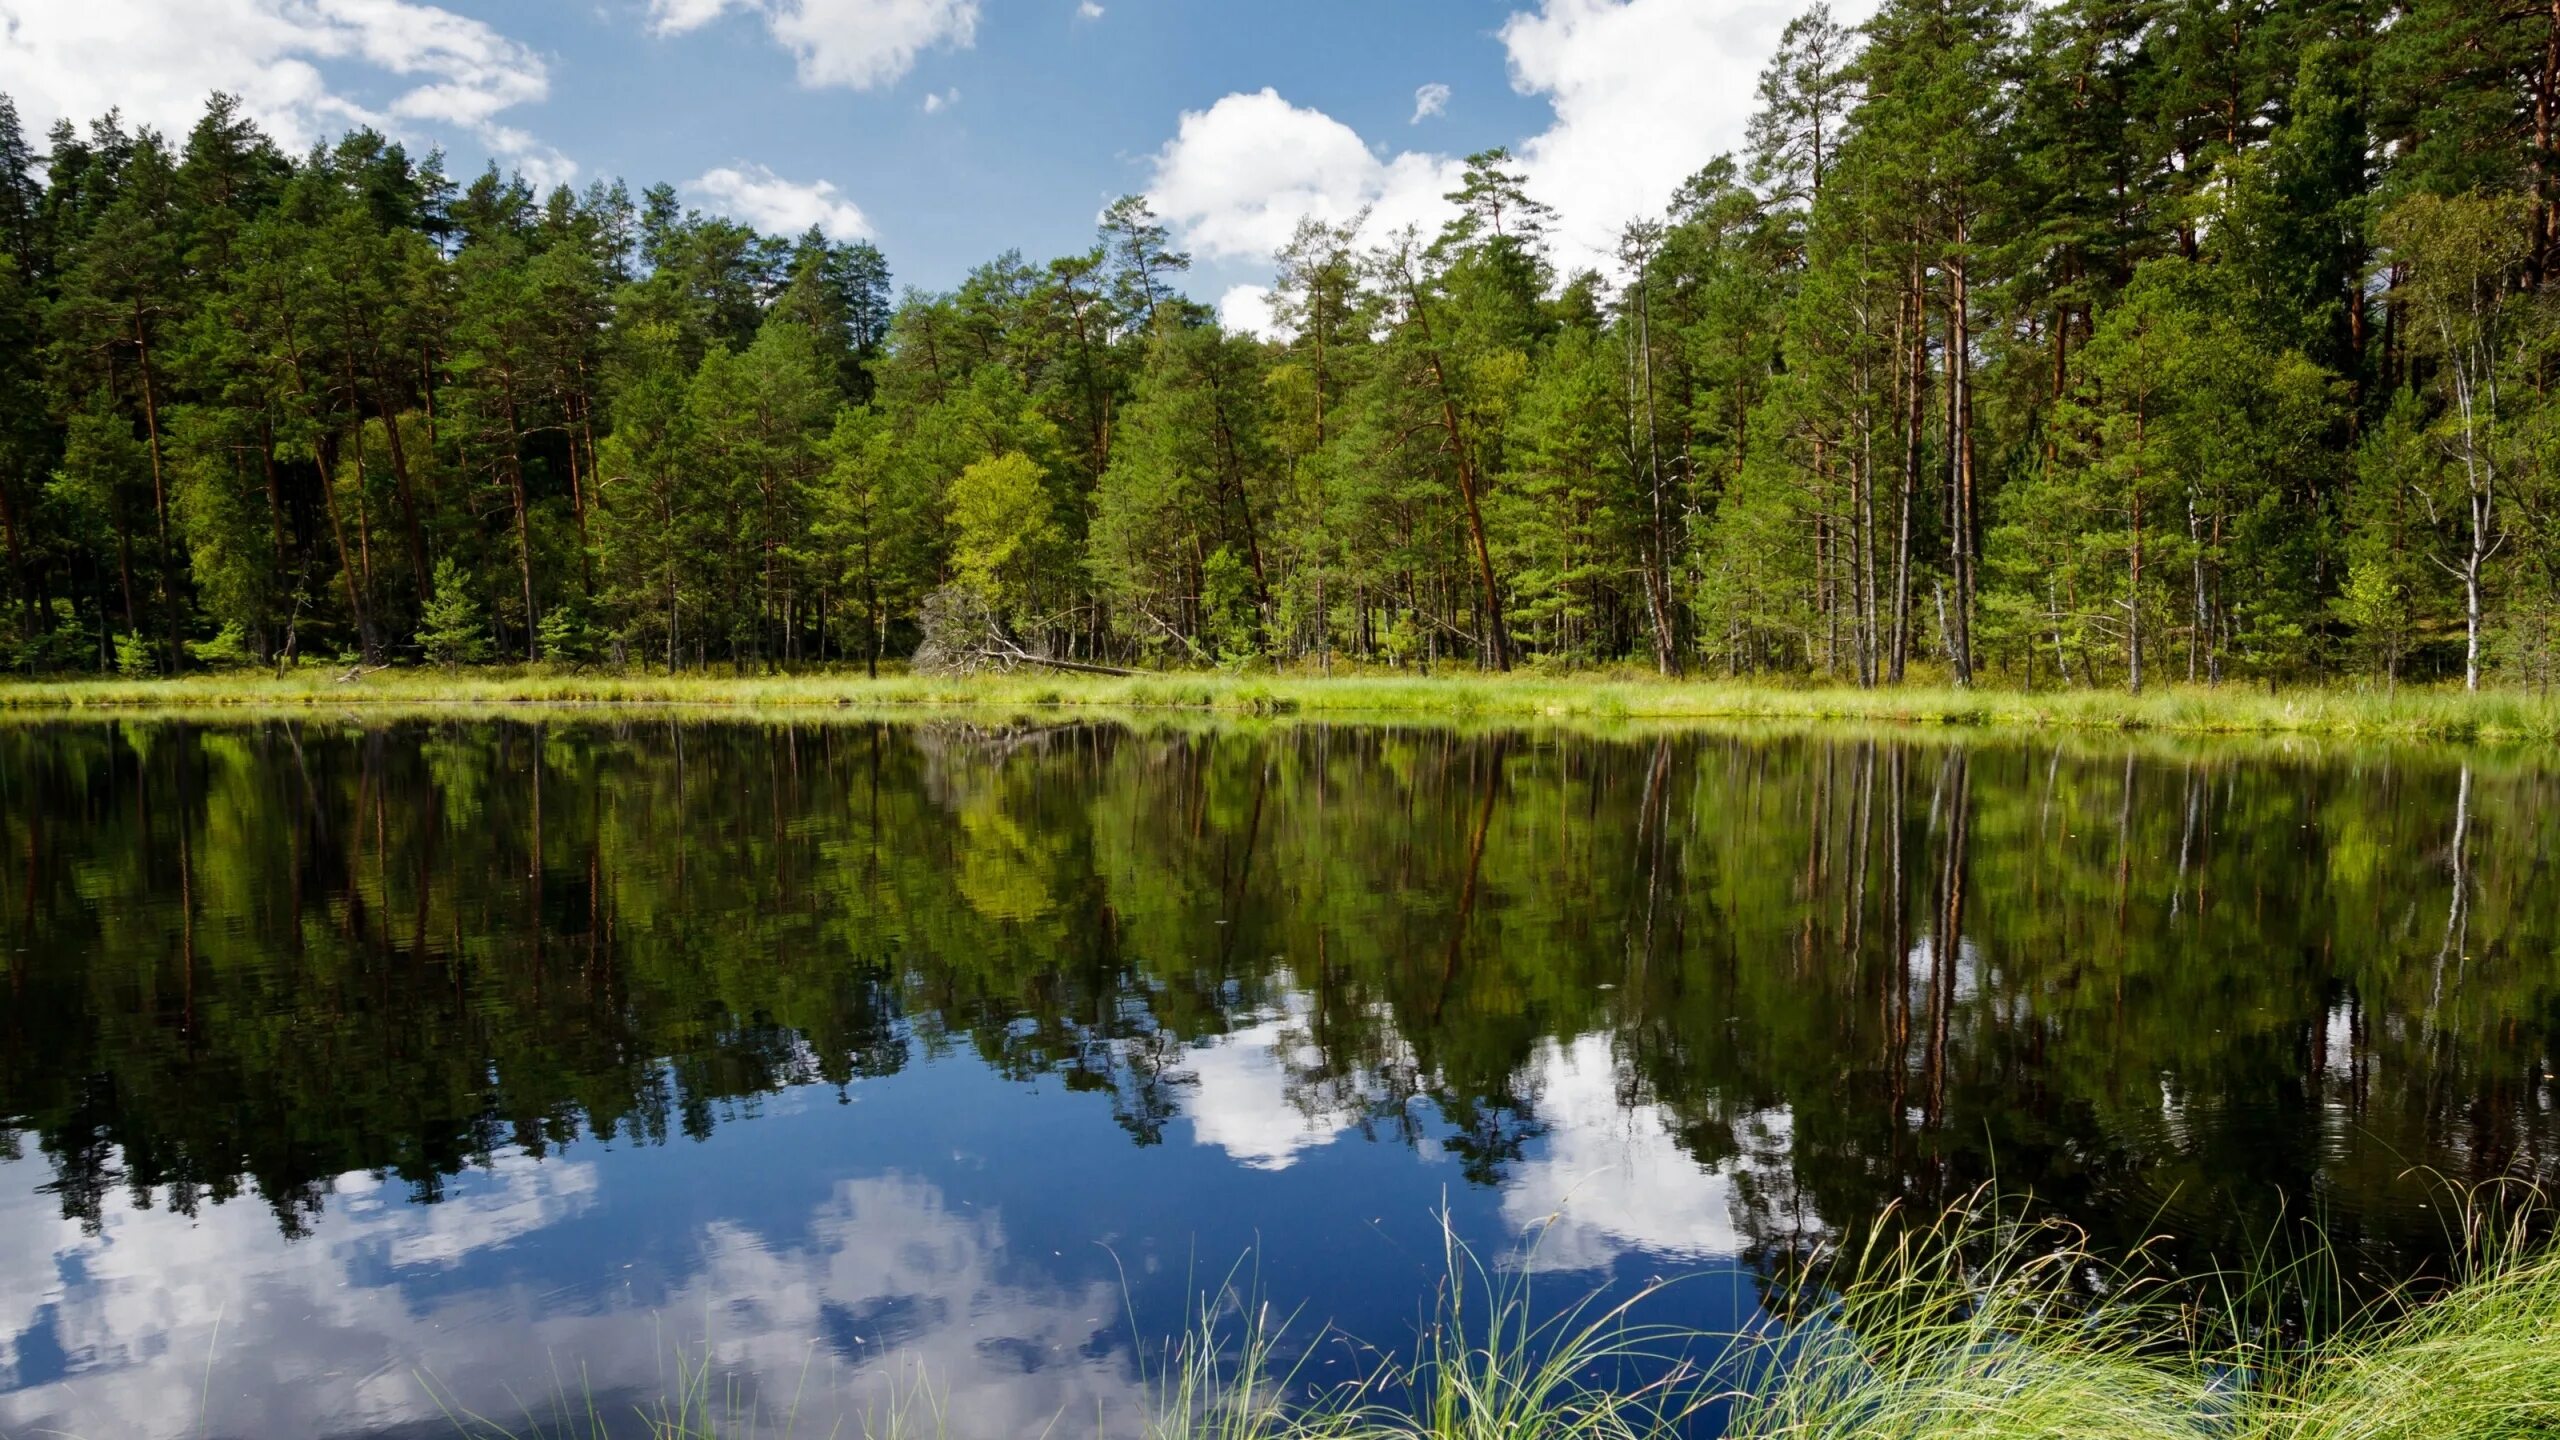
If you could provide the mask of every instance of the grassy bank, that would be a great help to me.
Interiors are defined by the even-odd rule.
[[[1144,1369],[1149,1408],[1139,1415],[1059,1416],[1046,1432],[1141,1436],[1146,1440],[1747,1440],[2513,1440],[2560,1435],[2560,1252],[2510,1243],[2475,1249],[2468,1273],[2425,1300],[2404,1296],[2340,1323],[2323,1342],[2291,1340],[2276,1317],[2318,1282],[2313,1262],[2230,1285],[2158,1284],[2088,1252],[2067,1227],[2010,1225],[1962,1211],[1918,1233],[1903,1232],[1809,1283],[1798,1318],[1751,1335],[1722,1337],[1643,1325],[1636,1318],[1647,1297],[1581,1304],[1538,1320],[1520,1271],[1487,1268],[1452,1246],[1450,1280],[1413,1346],[1357,1382],[1309,1387],[1267,1310],[1226,1297]],[[807,1379],[765,1390],[682,1357],[668,1398],[615,1416],[566,1398],[517,1427],[448,1411],[467,1440],[606,1440],[607,1432],[679,1440],[822,1434],[888,1440],[971,1434],[965,1397],[942,1393],[910,1369],[871,1411],[814,1424],[797,1403]]]
[[[741,710],[835,707],[1079,708],[1379,717],[1445,715],[1524,720],[1844,720],[1883,724],[2519,742],[2560,740],[2560,699],[2518,692],[2292,690],[2172,687],[2137,696],[2108,691],[2027,692],[1920,687],[1874,689],[1604,677],[1152,674],[1132,678],[1035,675],[953,677],[826,675],[765,676],[386,670],[343,681],[333,671],[309,669],[284,676],[242,673],[153,681],[79,680],[0,684],[0,709],[15,711],[254,710],[376,706],[640,705],[721,707]]]

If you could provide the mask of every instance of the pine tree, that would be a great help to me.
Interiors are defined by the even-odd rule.
[[[488,628],[482,608],[471,593],[468,579],[450,557],[440,560],[435,568],[432,591],[422,609],[416,640],[425,659],[448,669],[485,660],[490,652]]]

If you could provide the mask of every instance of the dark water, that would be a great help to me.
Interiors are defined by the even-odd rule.
[[[2293,1213],[2321,1216],[2359,1275],[2412,1274],[2446,1247],[2438,1183],[2553,1170],[2560,775],[2530,757],[1716,734],[1623,738],[1304,726],[1268,730],[679,725],[666,722],[74,724],[0,728],[0,1431],[100,1436],[451,1433],[434,1398],[507,1417],[562,1378],[606,1401],[659,1391],[677,1348],[808,1388],[804,1414],[862,1407],[920,1369],[948,1394],[961,1433],[1014,1434],[1135,1413],[1133,1349],[1224,1280],[1376,1341],[1407,1336],[1443,1267],[1438,1222],[1555,1295],[1675,1273],[1671,1318],[1727,1327],[1747,1319],[1773,1266],[1899,1200],[1931,1208],[1993,1176],[2120,1251],[2156,1235],[2177,1264],[2237,1258]]]

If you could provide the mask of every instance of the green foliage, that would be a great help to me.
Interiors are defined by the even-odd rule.
[[[589,618],[587,605],[575,596],[554,604],[543,616],[538,629],[540,656],[545,661],[556,665],[579,666],[595,660],[600,652],[600,638]]]
[[[115,665],[118,675],[129,680],[146,678],[154,674],[158,668],[150,645],[137,633],[128,631],[115,639]]]
[[[261,658],[252,652],[244,627],[237,621],[225,624],[210,640],[188,642],[187,649],[190,656],[200,664],[210,668],[233,668],[255,663]]]
[[[416,641],[428,662],[449,668],[486,659],[491,648],[484,613],[460,567],[450,558],[437,562],[431,593],[422,609]]]
[[[952,566],[960,580],[1001,613],[1012,615],[1022,612],[1032,600],[1054,550],[1065,540],[1056,522],[1043,468],[1023,452],[1013,451],[969,464],[951,485],[947,499],[952,535]]]
[[[1231,669],[1243,667],[1260,656],[1259,623],[1253,603],[1253,580],[1246,564],[1223,545],[1202,562],[1200,583],[1203,632],[1214,648],[1221,665]]]

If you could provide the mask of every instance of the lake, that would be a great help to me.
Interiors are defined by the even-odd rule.
[[[128,1436],[452,1435],[445,1406],[511,1420],[562,1391],[613,1406],[662,1393],[682,1355],[802,1393],[816,1433],[926,1375],[962,1434],[1089,1433],[1139,1413],[1142,1353],[1212,1295],[1290,1313],[1312,1377],[1364,1363],[1322,1327],[1391,1347],[1409,1338],[1446,1270],[1443,1235],[1556,1300],[1678,1275],[1650,1313],[1719,1330],[1751,1321],[1770,1275],[1898,1202],[1930,1212],[1988,1182],[2171,1267],[2239,1260],[2315,1216],[2359,1283],[2421,1274],[2447,1253],[2449,1187],[2560,1168],[2552,1037],[2560,1024],[2560,768],[2522,753],[1844,731],[1597,733],[1296,723],[738,722],[610,713],[599,718],[12,723],[0,739],[0,1432]]]

